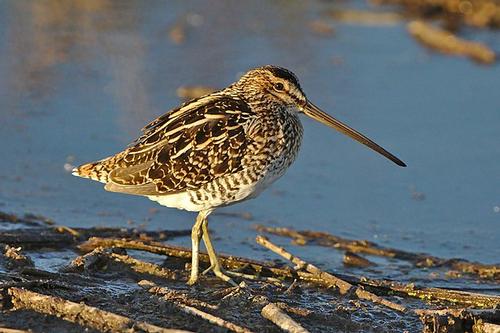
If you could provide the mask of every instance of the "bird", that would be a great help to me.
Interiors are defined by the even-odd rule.
[[[187,282],[191,286],[199,280],[199,245],[202,238],[210,259],[210,270],[219,278],[234,285],[233,280],[221,266],[211,241],[208,226],[208,216],[217,208],[236,204],[256,197],[265,189],[282,176],[297,157],[303,136],[303,128],[298,115],[303,114],[352,138],[374,150],[401,167],[406,167],[405,163],[367,137],[321,110],[307,98],[296,75],[283,67],[268,65],[248,70],[235,82],[223,89],[189,101],[163,114],[143,128],[140,136],[121,152],[98,161],[81,165],[73,170],[74,175],[104,183],[107,191],[143,196],[164,206],[198,213],[191,232],[192,252],[190,277]]]

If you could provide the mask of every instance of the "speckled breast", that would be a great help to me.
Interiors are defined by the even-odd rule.
[[[190,207],[185,209],[198,211],[232,204],[255,197],[276,180],[281,177],[296,158],[302,141],[303,128],[295,110],[285,110],[257,118],[252,122],[250,122],[246,132],[250,140],[246,155],[242,162],[244,166],[242,171],[218,178],[196,190],[188,190],[186,194],[189,195]]]

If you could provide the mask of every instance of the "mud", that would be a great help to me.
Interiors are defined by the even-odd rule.
[[[240,273],[241,277],[234,277],[241,287],[231,287],[208,274],[201,277],[200,282],[192,287],[185,285],[189,272],[189,249],[168,244],[169,239],[186,236],[186,231],[164,231],[150,232],[131,229],[104,229],[101,238],[95,229],[80,228],[71,232],[72,242],[51,243],[57,235],[68,235],[68,228],[33,220],[28,222],[4,218],[1,223],[2,229],[16,231],[15,245],[4,245],[0,269],[1,308],[0,327],[38,332],[56,331],[79,332],[174,332],[178,330],[201,332],[280,332],[282,326],[292,332],[403,332],[432,332],[431,328],[446,332],[454,332],[464,328],[471,329],[497,328],[500,323],[500,297],[496,283],[478,283],[477,290],[482,286],[490,292],[471,292],[427,287],[425,281],[406,284],[395,281],[370,279],[362,275],[346,275],[324,271],[289,254],[294,266],[225,255],[220,259],[224,266]],[[42,253],[60,263],[52,272],[38,266],[36,257]],[[289,253],[285,249],[274,245],[271,240],[260,237],[256,242],[277,252]],[[201,255],[202,268],[207,268],[208,257]],[[33,242],[35,229],[38,233],[38,242]],[[324,248],[325,254],[335,249]],[[24,252],[24,240],[29,250]]]

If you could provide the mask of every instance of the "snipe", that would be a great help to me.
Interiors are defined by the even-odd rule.
[[[234,283],[222,270],[210,239],[207,216],[215,209],[253,198],[284,174],[298,154],[303,131],[298,115],[302,113],[351,137],[381,154],[400,166],[406,166],[402,161],[363,135],[325,113],[307,99],[295,75],[286,69],[274,66],[265,66],[248,71],[236,82],[224,89],[193,100],[167,112],[143,128],[142,135],[125,150],[113,156],[75,168],[74,175],[99,181],[106,184],[105,189],[109,191],[145,196],[164,206],[199,212],[192,230],[192,266],[189,284],[194,284],[198,277],[198,260],[199,242],[202,237],[209,255],[212,269],[216,276],[228,282]]]

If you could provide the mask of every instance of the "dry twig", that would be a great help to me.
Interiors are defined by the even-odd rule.
[[[428,301],[445,301],[452,304],[483,309],[490,309],[500,306],[500,296],[482,294],[463,291],[452,290],[441,288],[436,288],[432,287],[428,288],[419,287],[412,284],[404,284],[392,281],[376,280],[363,278],[357,282],[361,284],[370,287],[381,288],[385,288],[395,292]]]
[[[465,332],[488,333],[500,333],[500,326],[498,325],[484,322],[490,320],[498,321],[500,312],[499,310],[480,311],[467,309],[453,309],[431,310],[424,309],[426,310],[415,310],[415,314],[419,315],[420,319],[424,325],[424,332]]]
[[[124,237],[132,239],[153,240],[166,240],[174,237],[190,235],[191,230],[173,230],[151,231],[144,231],[136,229],[93,227],[95,228],[72,228],[61,226],[52,226],[48,228],[27,228],[2,231],[0,234],[0,243],[4,243],[13,246],[21,246],[28,249],[43,248],[64,248],[94,236],[123,238]]]
[[[174,304],[178,308],[182,311],[188,314],[196,316],[208,321],[213,324],[238,333],[252,333],[252,331],[216,316],[205,312],[193,307],[174,300],[174,301],[170,298],[165,296],[165,294],[169,294],[170,290],[165,287],[160,287],[153,283],[149,281],[144,280],[139,282],[140,286],[147,289],[150,293],[155,294],[159,294],[160,299]]]
[[[4,243],[13,246],[21,246],[26,249],[43,248],[62,248],[67,247],[75,242],[75,238],[69,233],[62,233],[52,228],[26,228],[22,229],[5,230],[0,233],[0,243]]]
[[[0,250],[3,253],[0,253],[0,262],[4,262],[6,269],[13,269],[25,267],[33,267],[34,264],[31,258],[22,253],[21,247],[14,247],[4,244],[0,244]]]
[[[481,321],[476,321],[474,325],[473,326],[473,332],[480,333],[500,333],[500,325],[484,322],[480,320]]]
[[[262,308],[261,312],[262,316],[271,321],[278,326],[283,330],[287,332],[294,333],[307,333],[309,332],[296,322],[273,303],[269,303]]]
[[[220,307],[194,298],[180,291],[164,287],[158,286],[151,281],[146,280],[142,280],[137,283],[142,287],[148,289],[149,292],[157,295],[161,295],[165,300],[169,300],[173,302],[180,302],[186,305],[192,306],[201,307],[213,310],[216,310]]]
[[[387,248],[366,240],[353,240],[344,238],[324,232],[308,231],[299,231],[289,228],[276,228],[259,225],[255,225],[256,231],[292,238],[295,244],[302,245],[310,243],[317,245],[339,249],[354,253],[359,253],[402,260],[410,262],[414,264],[418,267],[448,267],[469,274],[476,275],[483,278],[500,279],[500,267],[497,265],[489,265],[467,261],[462,259],[445,259],[436,257],[423,253],[414,253],[392,248]]]
[[[25,214],[22,217],[17,215],[4,212],[0,210],[0,222],[14,223],[25,224],[23,225],[35,226],[52,225],[55,223],[50,219],[40,215],[29,214]]]
[[[156,254],[169,256],[183,259],[190,260],[192,254],[191,250],[185,247],[177,246],[156,242],[148,242],[136,240],[120,239],[92,237],[87,241],[77,247],[84,252],[89,252],[98,247],[109,248],[113,247],[145,251]],[[220,254],[218,256],[222,265],[229,269],[238,270],[249,268],[258,273],[261,273],[266,271],[273,272],[280,276],[290,276],[294,275],[290,271],[278,269],[271,264],[250,259]],[[200,261],[206,263],[210,263],[208,255],[204,252],[200,252]]]
[[[375,266],[377,265],[373,262],[369,261],[369,260],[358,255],[354,253],[347,251],[344,255],[343,260],[343,264],[347,266],[360,267],[364,268],[367,267],[371,266]]]
[[[31,329],[30,331],[24,330],[15,329],[3,327],[0,327],[0,333],[31,333]]]
[[[344,9],[342,10],[333,10],[329,12],[330,16],[336,20],[342,22],[352,24],[364,25],[369,26],[391,26],[395,25],[399,23],[403,20],[403,16],[397,13],[391,12],[378,12],[358,10],[348,9]]]
[[[167,268],[161,267],[155,264],[139,260],[123,254],[113,253],[110,249],[96,248],[91,252],[79,257],[75,258],[65,270],[66,271],[80,271],[98,266],[100,267],[107,266],[108,263],[112,262],[123,265],[131,271],[140,274],[145,274],[164,279],[177,280],[179,274],[175,271]]]
[[[304,269],[312,274],[316,275],[327,283],[338,288],[341,294],[345,294],[353,290],[358,298],[371,301],[401,312],[405,312],[406,308],[403,306],[387,300],[378,296],[359,287],[356,287],[349,283],[327,272],[321,270],[315,266],[306,262],[299,258],[294,256],[285,250],[285,249],[274,244],[264,237],[257,235],[256,242],[295,264],[297,269]]]
[[[49,315],[54,315],[64,320],[76,323],[80,325],[108,332],[123,332],[133,328],[152,333],[185,333],[185,330],[167,329],[119,315],[80,303],[73,302],[57,297],[45,295],[19,288],[10,288],[8,292],[11,298],[11,302],[16,310],[26,309]]]
[[[466,24],[476,27],[491,27],[496,28],[500,27],[500,3],[495,0],[476,0],[472,1],[456,0],[370,0],[375,3],[396,4],[403,6],[410,15],[416,15],[426,17],[433,17],[437,16],[448,20],[458,20],[462,21]]]
[[[220,258],[223,265],[231,269],[240,269],[246,267],[250,267],[255,271],[283,279],[297,278],[327,287],[330,287],[338,282],[339,291],[346,293],[352,286],[352,284],[361,285],[371,288],[375,288],[380,291],[388,290],[424,300],[435,301],[445,301],[449,303],[458,304],[480,308],[490,308],[500,303],[499,298],[495,296],[436,288],[425,288],[416,286],[412,284],[403,284],[392,281],[368,279],[349,276],[344,276],[337,281],[337,277],[332,276],[328,278],[314,273],[305,272],[300,270],[296,271],[288,267],[277,267],[266,263],[244,258],[222,255]],[[191,251],[186,248],[158,243],[152,242],[145,242],[134,240],[93,238],[81,245],[81,249],[87,251],[92,249],[97,246],[111,247],[115,246],[124,248],[140,250],[187,259],[191,258]],[[369,293],[361,288],[357,288],[357,292],[363,297],[369,298],[376,295]],[[201,254],[201,261],[209,262],[209,257],[205,254]],[[379,297],[372,300],[375,301],[383,301]]]
[[[413,21],[408,24],[408,30],[410,34],[420,42],[434,50],[447,54],[465,56],[470,58],[478,62],[486,64],[491,64],[495,62],[496,54],[491,49],[482,43],[467,41],[458,37],[451,33],[435,27],[423,21]]]

